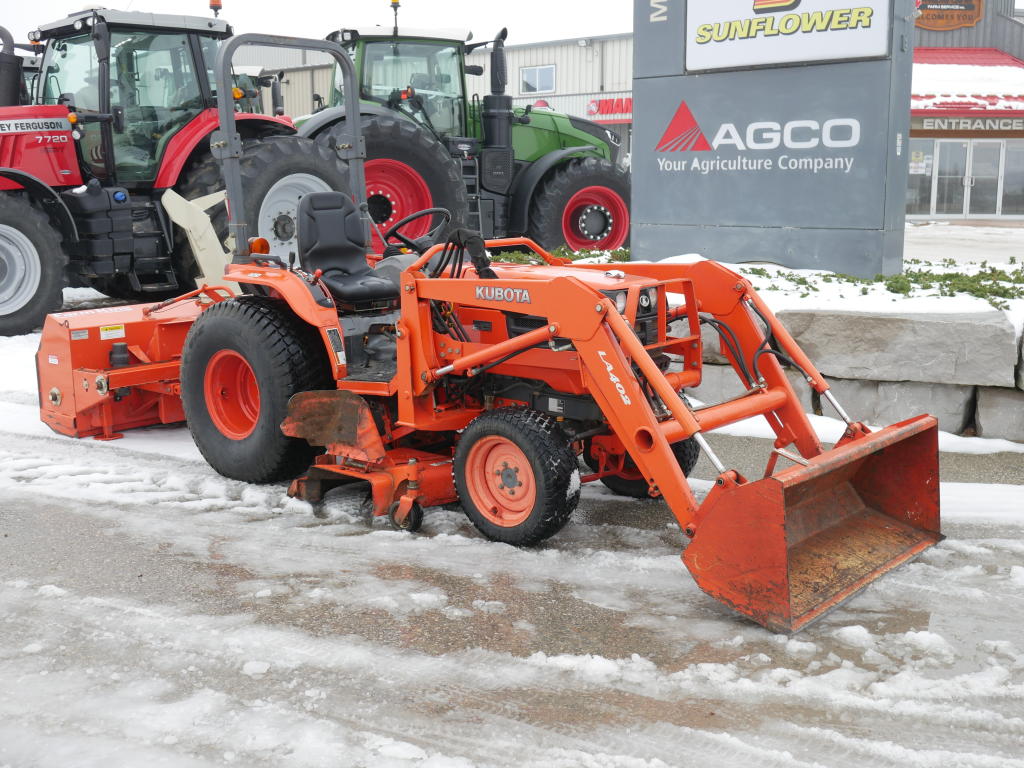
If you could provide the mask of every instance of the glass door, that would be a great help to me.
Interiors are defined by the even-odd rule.
[[[974,216],[990,216],[999,214],[1000,190],[1000,173],[1003,144],[997,140],[973,140],[971,144],[971,154],[967,182],[967,214]]]
[[[1010,139],[1005,142],[1005,154],[1002,192],[1001,215],[1006,216],[1024,216],[1024,140]]]
[[[935,174],[933,210],[936,215],[963,216],[965,214],[966,194],[968,179],[969,140],[943,140],[936,142],[937,156]]]

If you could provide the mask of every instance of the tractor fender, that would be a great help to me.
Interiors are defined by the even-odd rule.
[[[525,232],[527,228],[529,208],[535,189],[547,172],[573,156],[594,154],[599,155],[598,149],[591,144],[565,148],[548,153],[533,163],[517,176],[510,194],[511,201],[507,231],[518,233]]]
[[[338,316],[333,299],[322,284],[308,282],[296,273],[280,268],[233,263],[228,265],[224,273],[224,278],[241,284],[262,286],[270,296],[282,299],[296,316],[309,325],[317,328],[338,327]]]
[[[76,224],[72,215],[57,191],[43,181],[33,175],[17,169],[0,167],[0,176],[8,179],[20,185],[34,202],[42,203],[42,209],[50,218],[61,233],[65,242],[77,242],[79,238]]]
[[[219,125],[219,120],[215,109],[210,108],[202,112],[171,138],[160,159],[160,165],[153,187],[157,189],[171,188],[178,184],[180,173],[200,155],[209,153],[209,138]],[[276,135],[294,135],[295,128],[289,119],[256,114],[241,113],[236,115],[236,129],[243,139]]]
[[[345,107],[332,107],[317,113],[301,124],[298,129],[298,135],[303,137],[312,138],[339,121],[345,119]],[[383,106],[368,104],[360,104],[360,115],[391,115],[402,114]]]

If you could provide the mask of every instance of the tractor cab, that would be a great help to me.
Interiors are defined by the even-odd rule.
[[[21,88],[21,104],[25,105],[31,104],[36,90],[36,85],[40,68],[41,56],[33,52],[20,54],[21,62],[22,81]]]
[[[331,35],[330,39],[340,42],[350,53],[360,74],[360,98],[402,113],[428,128],[440,140],[467,135],[467,97],[465,85],[465,42],[473,35],[467,30],[422,30],[403,28],[389,35],[382,26],[358,29],[343,29]],[[340,74],[336,67],[328,106],[341,106],[344,100]]]
[[[129,186],[150,184],[156,179],[168,142],[205,109],[215,106],[213,64],[220,41],[232,35],[230,25],[217,19],[91,9],[41,27],[33,36],[46,43],[36,93],[37,104],[64,105],[77,114],[84,165],[91,176],[103,182]]]

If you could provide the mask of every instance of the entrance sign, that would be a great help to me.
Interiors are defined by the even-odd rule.
[[[909,136],[914,0],[656,0],[635,0],[634,122],[631,148],[632,190],[632,241],[639,258],[657,259],[691,251],[724,262],[771,262],[799,268],[817,268],[865,276],[900,271],[910,155]],[[816,20],[806,32],[784,32],[804,17]],[[916,157],[915,172],[922,173],[926,160]]]
[[[920,7],[921,15],[916,22],[916,26],[923,29],[935,31],[945,31],[976,26],[984,16],[984,0],[968,0],[960,2],[956,2],[949,0],[922,0]]]
[[[686,68],[691,71],[766,66],[807,62],[883,57],[888,54],[890,36],[891,0],[727,0],[688,0],[686,23]]]

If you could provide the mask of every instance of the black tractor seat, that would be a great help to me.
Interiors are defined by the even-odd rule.
[[[313,192],[302,197],[298,206],[297,241],[298,257],[301,268],[311,274],[321,269],[321,280],[338,303],[361,309],[368,305],[399,298],[399,288],[393,281],[375,273],[366,260],[369,246],[359,213],[353,200],[343,192]]]

